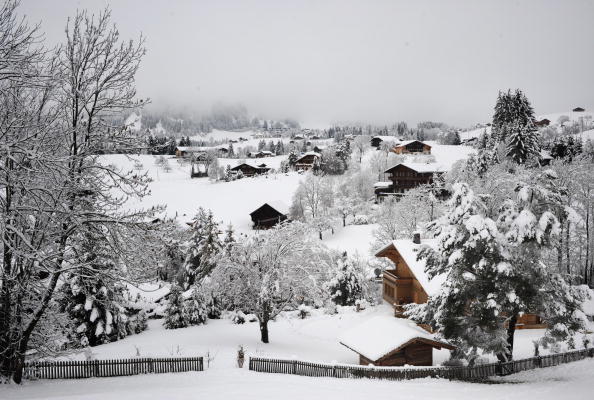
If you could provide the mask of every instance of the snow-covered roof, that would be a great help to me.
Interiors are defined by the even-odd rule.
[[[404,141],[397,144],[396,147],[402,147],[410,144],[416,142],[422,143],[424,145],[431,147],[430,145],[422,141],[418,140],[407,140],[409,141]]]
[[[206,152],[213,149],[210,147],[206,147],[186,146],[177,146],[176,149],[183,152]]]
[[[379,181],[381,182],[376,182],[374,185],[375,188],[386,188],[390,187],[393,183],[390,181]]]
[[[279,200],[273,200],[275,201],[270,201],[266,203],[277,211],[281,213],[286,215],[289,214],[289,206],[283,202]]]
[[[393,141],[398,142],[400,141],[398,137],[394,136],[391,136],[381,135],[379,136],[375,136],[371,139],[379,139],[383,141]]]
[[[418,261],[417,257],[419,249],[425,245],[434,248],[437,246],[437,239],[423,239],[420,244],[416,244],[410,239],[399,239],[394,241],[375,254],[378,255],[391,246],[392,246],[396,249],[406,263],[412,273],[428,295],[431,296],[438,293],[445,280],[445,275],[438,275],[431,280],[425,270],[426,264],[424,259]]]
[[[350,349],[372,361],[376,361],[416,339],[423,339],[433,342],[437,346],[441,345],[450,347],[450,345],[435,340],[434,336],[418,326],[413,322],[409,320],[395,317],[390,315],[384,316],[376,316],[349,330],[339,337],[339,342]]]
[[[446,172],[447,168],[440,164],[432,163],[409,163],[405,162],[401,163],[395,165],[384,172],[387,173],[399,165],[402,165],[415,171],[419,173],[440,172]]]

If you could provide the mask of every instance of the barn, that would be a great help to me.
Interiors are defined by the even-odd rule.
[[[263,174],[271,170],[264,164],[257,166],[245,163],[242,163],[230,169],[236,173],[241,172],[243,176],[250,177],[256,175]]]
[[[413,141],[408,141],[400,143],[393,147],[391,151],[397,154],[407,154],[416,153],[427,154],[431,154],[431,146],[427,144],[417,140],[411,140]]]
[[[438,340],[431,334],[411,321],[387,316],[376,316],[344,333],[338,340],[341,344],[359,355],[359,365],[366,365],[372,364],[376,366],[402,366],[406,365],[419,366],[433,366],[433,349],[443,349],[454,350],[455,347],[445,342]]]
[[[267,229],[272,227],[275,225],[288,219],[289,207],[281,201],[271,201],[264,204],[249,214],[253,223],[253,229]]]

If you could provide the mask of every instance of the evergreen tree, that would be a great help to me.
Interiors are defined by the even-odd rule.
[[[518,164],[525,164],[529,160],[538,157],[540,150],[537,134],[532,125],[526,126],[521,126],[518,121],[517,121],[512,124],[510,129],[511,133],[508,139],[506,156],[508,157]]]
[[[273,153],[274,153],[276,148],[274,142],[272,140],[269,142],[268,149],[269,151]]]
[[[163,324],[166,329],[175,329],[187,327],[188,325],[184,315],[184,310],[182,292],[181,288],[177,284],[173,284],[171,288],[170,292],[168,296],[168,300],[167,305],[165,309],[165,316]]]
[[[113,272],[118,268],[117,261],[112,257],[113,253],[103,238],[99,236],[88,234],[82,241],[80,252],[84,268],[69,273],[61,289],[62,296],[60,301],[61,309],[68,314],[75,327],[75,331],[67,334],[72,345],[76,347],[94,346],[123,338],[127,335],[125,323],[127,319],[124,306],[123,285],[112,277]]]
[[[233,147],[233,143],[229,143],[228,152],[228,157],[231,158],[235,156],[234,148]]]
[[[260,151],[264,150],[264,149],[266,145],[265,139],[264,141],[262,138],[258,144],[258,151]]]
[[[183,302],[183,308],[182,312],[185,323],[190,326],[203,324],[207,322],[208,314],[207,309],[204,298],[198,290],[195,287],[192,291],[191,296]]]
[[[359,265],[345,255],[335,264],[330,274],[331,280],[326,283],[326,288],[333,302],[342,306],[350,306],[354,305],[356,301],[363,298],[365,290],[365,278],[364,273]]]
[[[537,313],[550,325],[547,335],[551,340],[568,339],[583,326],[579,306],[584,298],[580,291],[570,286],[562,275],[550,271],[543,263],[543,250],[549,247],[553,237],[559,233],[559,224],[554,215],[548,210],[555,195],[544,189],[544,185],[518,185],[518,200],[508,200],[502,207],[497,220],[486,217],[484,205],[466,183],[455,183],[453,196],[448,203],[448,211],[428,228],[437,238],[437,248],[426,247],[419,251],[419,257],[426,260],[426,269],[432,279],[440,275],[445,281],[439,294],[432,296],[427,304],[409,306],[408,314],[419,321],[430,323],[446,338],[457,344],[461,352],[472,358],[479,349],[496,355],[501,362],[512,359],[517,318],[523,313]]]
[[[190,285],[208,275],[216,267],[217,261],[217,257],[223,247],[219,237],[220,232],[218,224],[214,219],[212,212],[199,208],[197,215],[193,218],[191,229],[191,236],[187,244],[187,249],[184,267],[186,274],[186,281]]]
[[[298,156],[294,149],[292,149],[289,154],[288,157],[288,164],[290,168],[294,169],[296,163],[298,159]]]
[[[225,231],[225,235],[223,240],[223,244],[226,254],[229,254],[234,243],[236,242],[234,230],[232,224],[230,223]]]

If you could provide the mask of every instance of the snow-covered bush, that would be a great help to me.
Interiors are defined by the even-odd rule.
[[[183,328],[188,325],[184,317],[183,306],[183,302],[184,302],[181,289],[178,285],[173,285],[169,294],[168,299],[167,305],[165,309],[165,318],[163,324],[166,329],[174,329]]]
[[[301,319],[305,319],[307,316],[311,315],[312,309],[312,308],[304,304],[300,304],[298,308],[298,314]]]
[[[328,295],[337,305],[346,306],[350,306],[354,305],[356,301],[363,298],[366,292],[366,287],[367,281],[364,270],[360,262],[345,256],[338,259],[329,273],[330,279],[325,285]]]
[[[365,299],[357,299],[355,302],[356,311],[358,312],[364,310],[370,306],[370,303]]]
[[[229,319],[235,324],[243,324],[245,323],[247,318],[245,314],[240,310],[234,310],[228,313],[228,315]]]
[[[367,215],[359,214],[355,215],[355,216],[353,220],[353,224],[356,225],[365,225],[369,224],[369,218]]]
[[[184,320],[187,325],[198,325],[206,323],[208,315],[207,309],[204,298],[198,290],[194,288],[191,293],[190,297],[186,299],[183,303],[183,311],[182,311]]]

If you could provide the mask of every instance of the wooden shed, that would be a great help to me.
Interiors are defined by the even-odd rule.
[[[399,319],[388,316],[376,316],[344,333],[339,339],[341,344],[359,354],[359,365],[366,365],[372,364],[376,366],[402,366],[406,365],[419,366],[433,366],[433,349],[439,350],[444,349],[453,350],[455,347],[443,341],[438,340],[431,334],[411,321],[403,319]]]
[[[267,229],[272,227],[275,225],[288,219],[289,207],[281,201],[271,201],[264,204],[249,214],[253,223],[253,229]]]

